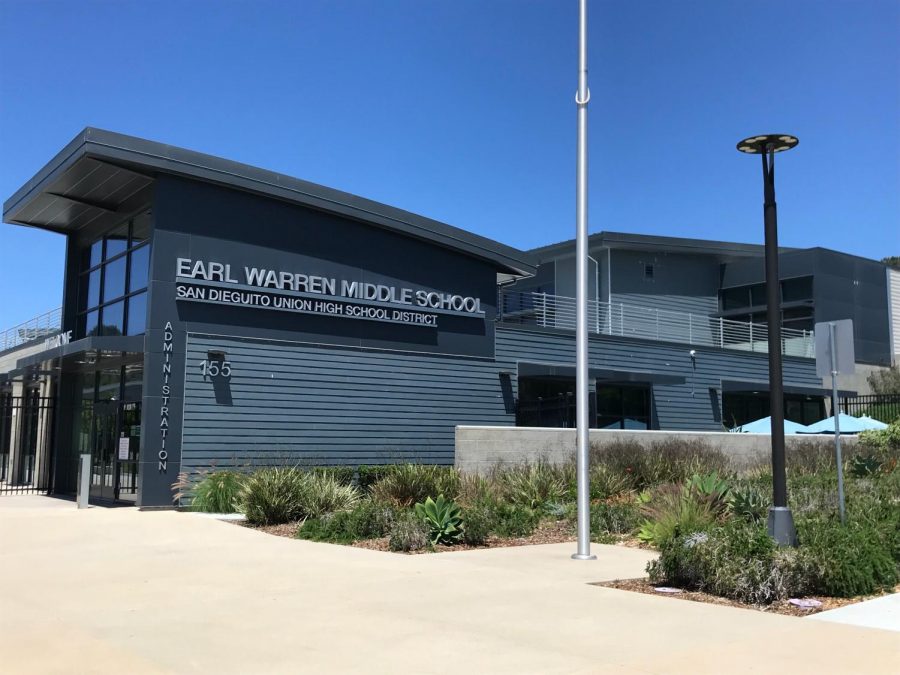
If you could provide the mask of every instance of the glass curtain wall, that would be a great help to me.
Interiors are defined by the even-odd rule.
[[[151,217],[149,212],[145,212],[117,226],[84,249],[80,263],[78,306],[77,337],[121,335],[139,335],[145,332],[150,250],[149,238]]]

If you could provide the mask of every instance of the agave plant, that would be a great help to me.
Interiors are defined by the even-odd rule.
[[[462,534],[462,520],[459,507],[451,500],[446,500],[442,494],[434,501],[430,496],[422,503],[415,504],[415,514],[426,523],[430,529],[430,538],[433,545],[441,543],[450,544],[457,542]]]
[[[728,499],[728,507],[731,513],[738,517],[750,522],[759,522],[765,517],[768,506],[768,500],[759,488],[752,486],[748,486],[743,488],[737,488],[732,491]]]

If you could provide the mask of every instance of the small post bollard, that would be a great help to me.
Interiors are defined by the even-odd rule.
[[[77,493],[77,509],[89,508],[90,475],[91,455],[88,453],[80,454],[80,460],[78,470]]]

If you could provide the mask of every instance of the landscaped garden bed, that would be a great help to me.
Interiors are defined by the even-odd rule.
[[[702,444],[669,441],[650,448],[619,442],[593,447],[591,454],[591,535],[595,542],[648,547],[661,553],[648,567],[648,580],[619,581],[619,588],[656,593],[659,585],[678,588],[674,596],[725,602],[801,614],[811,611],[791,604],[790,599],[817,598],[826,607],[836,606],[839,598],[857,598],[895,589],[900,571],[900,424],[881,432],[866,432],[845,459],[847,523],[839,522],[833,447],[829,442],[794,446],[788,456],[789,495],[800,543],[796,548],[779,548],[767,534],[765,522],[772,488],[768,461],[736,470],[722,452]],[[238,511],[246,515],[245,525],[282,536],[403,553],[441,552],[478,548],[575,541],[575,467],[538,463],[497,468],[486,476],[464,474],[451,467],[408,464],[376,467],[334,468],[268,467],[250,471],[220,471],[181,480],[179,496],[198,511]]]

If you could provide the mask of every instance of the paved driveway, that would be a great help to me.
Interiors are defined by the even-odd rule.
[[[78,512],[71,503],[32,499],[31,504],[0,499],[0,672],[5,673],[457,673],[736,673],[740,672],[845,673],[895,672],[900,659],[900,642],[896,633],[695,603],[588,586],[588,582],[640,575],[648,557],[645,552],[597,545],[598,562],[571,562],[572,544],[411,556],[404,556],[273,537],[230,524],[174,512],[140,513],[133,509],[94,509]]]

